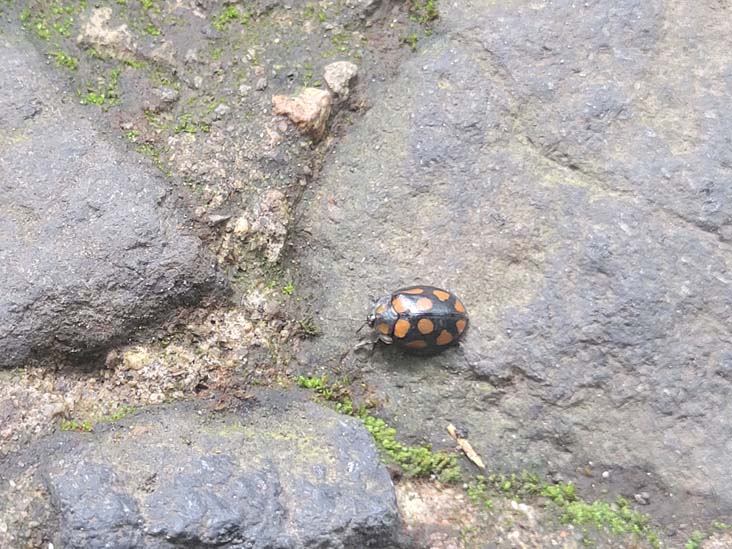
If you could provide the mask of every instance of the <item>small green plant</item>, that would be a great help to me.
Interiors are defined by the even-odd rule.
[[[684,544],[684,549],[700,549],[701,545],[701,542],[705,540],[707,536],[703,532],[699,531],[694,531],[688,541]]]
[[[413,52],[417,52],[417,46],[419,39],[417,33],[412,33],[402,39],[402,43],[408,45]]]
[[[78,65],[78,59],[65,53],[65,52],[59,50],[51,53],[51,56],[59,67],[62,67],[72,71],[76,70]]]
[[[225,30],[231,22],[237,21],[242,25],[248,25],[251,16],[246,12],[240,13],[237,7],[233,5],[228,5],[212,20],[212,25],[216,30],[221,31]]]
[[[161,30],[151,23],[148,23],[144,29],[144,30],[148,35],[156,37],[157,36],[161,35]]]
[[[33,28],[37,36],[43,40],[47,42],[50,38],[51,33],[45,21],[39,20],[34,23]]]
[[[291,296],[294,292],[294,286],[292,282],[288,282],[282,289],[282,293],[288,296]]]
[[[140,3],[143,9],[147,11],[151,9],[154,5],[154,0],[140,0]]]
[[[121,405],[112,413],[107,415],[100,418],[99,422],[113,422],[118,421],[138,409],[132,406],[125,405]]]
[[[301,333],[305,335],[310,337],[314,337],[320,335],[320,330],[315,323],[311,316],[297,321],[298,328]]]
[[[484,476],[478,475],[475,480],[468,485],[467,494],[470,500],[476,505],[486,510],[491,510],[493,507],[493,503],[488,492],[488,485]]]
[[[119,79],[121,72],[121,68],[117,68],[110,71],[106,77],[100,81],[99,88],[87,87],[86,93],[78,92],[82,104],[87,105],[96,105],[104,107],[108,107],[119,103],[118,91]]]
[[[62,420],[60,427],[62,431],[70,431],[91,432],[93,429],[91,421],[87,420],[82,422],[78,422],[74,420]]]
[[[427,0],[423,3],[418,0],[413,0],[411,3],[410,11],[412,15],[412,20],[419,23],[429,29],[430,24],[438,18],[439,18],[439,11],[437,7],[437,0]]]

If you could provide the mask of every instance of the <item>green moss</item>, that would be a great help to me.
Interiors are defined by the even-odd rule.
[[[579,525],[592,525],[599,529],[604,529],[614,534],[631,534],[645,539],[654,547],[660,547],[660,538],[650,525],[648,516],[633,510],[626,499],[620,497],[613,503],[599,500],[589,503],[578,498],[573,484],[546,485],[541,494],[548,498],[561,509],[561,521],[568,524]]]
[[[410,12],[414,21],[417,22],[426,27],[430,26],[432,22],[439,18],[439,11],[437,5],[437,0],[426,0],[424,3],[419,0],[412,0],[410,8]]]
[[[324,399],[335,403],[335,409],[341,413],[358,417],[372,436],[383,457],[389,462],[399,467],[406,477],[434,477],[443,482],[453,482],[462,479],[462,473],[455,455],[440,451],[434,452],[427,445],[417,446],[411,446],[403,444],[396,440],[396,430],[390,426],[384,421],[369,414],[365,408],[354,409],[346,387],[346,382],[332,383],[325,377],[308,377],[300,376],[297,381],[298,386],[314,391]]]
[[[108,72],[107,76],[99,80],[97,87],[87,86],[85,93],[80,90],[77,92],[83,105],[96,105],[101,106],[106,109],[113,105],[116,105],[119,101],[119,94],[118,90],[119,80],[122,68],[117,68]]]
[[[158,36],[162,33],[160,29],[153,24],[152,23],[148,23],[144,28],[144,32],[151,36]]]
[[[402,43],[408,45],[413,52],[417,52],[417,46],[419,39],[418,35],[416,33],[412,33],[402,39]]]
[[[695,530],[685,544],[683,549],[700,549],[702,542],[710,537],[712,533]],[[714,521],[711,525],[711,529],[721,532],[732,530],[732,523],[726,523],[718,521]]]
[[[97,422],[113,422],[118,421],[138,409],[136,407],[125,405],[119,407],[112,413],[101,417]]]
[[[484,476],[478,475],[475,480],[468,485],[467,490],[467,494],[470,500],[476,505],[486,510],[491,510],[493,507],[493,503],[488,490],[488,485]]]
[[[200,131],[205,132],[210,132],[210,126],[208,123],[200,121],[194,121],[190,113],[185,112],[177,118],[176,124],[173,128],[173,132],[177,134],[182,133],[196,134]]]
[[[388,425],[382,420],[361,411],[359,416],[365,427],[372,435],[379,449],[387,456],[390,461],[399,466],[407,477],[429,477],[434,476],[443,482],[453,482],[462,479],[461,471],[455,455],[444,452],[432,452],[428,446],[408,446],[396,441],[396,430]]]
[[[50,55],[54,60],[59,67],[65,68],[72,71],[76,70],[78,65],[78,59],[65,53],[65,52],[59,50],[51,53]]]
[[[216,30],[221,31],[225,30],[232,22],[236,21],[242,25],[248,25],[251,16],[246,12],[240,12],[238,8],[233,5],[228,5],[212,20],[212,25]]]
[[[63,431],[72,431],[91,432],[93,429],[91,421],[87,420],[88,421],[78,422],[74,420],[63,420],[60,425],[60,429]]]
[[[24,29],[32,31],[41,39],[45,41],[50,41],[54,30],[59,35],[65,38],[69,38],[72,34],[72,30],[75,22],[74,14],[78,7],[75,3],[66,4],[59,2],[55,2],[44,5],[43,3],[35,4],[32,11],[29,7],[20,12],[20,20]]]

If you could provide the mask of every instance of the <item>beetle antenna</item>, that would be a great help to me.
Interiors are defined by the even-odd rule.
[[[358,329],[356,332],[356,334],[360,333],[363,328],[368,324],[368,320],[366,320]]]

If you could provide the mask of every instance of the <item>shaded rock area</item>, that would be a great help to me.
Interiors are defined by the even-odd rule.
[[[59,101],[57,85],[46,73],[45,63],[29,44],[0,36],[0,123],[4,129],[0,139],[0,367],[21,365],[31,359],[47,360],[58,355],[88,355],[102,351],[142,325],[161,320],[165,312],[176,306],[196,303],[203,295],[225,288],[212,255],[206,252],[199,237],[195,235],[186,216],[157,170],[140,158],[130,158],[101,136],[77,106]]]
[[[312,291],[323,335],[301,352],[301,370],[321,372],[323,363],[361,377],[382,397],[385,413],[403,433],[446,446],[445,426],[451,421],[466,432],[491,469],[532,469],[575,482],[600,498],[619,494],[641,502],[661,525],[726,517],[732,512],[731,409],[732,278],[730,137],[732,130],[730,63],[724,47],[732,31],[728,9],[715,2],[624,2],[483,3],[441,4],[442,25],[418,56],[403,65],[401,73],[327,161],[321,182],[302,202],[299,228],[303,285],[328,291]],[[343,363],[373,297],[415,282],[446,287],[461,296],[471,316],[471,328],[461,349],[429,360],[408,358],[383,347],[370,357],[351,353]],[[663,533],[677,536],[676,525]]]
[[[239,412],[213,413],[208,408],[191,404],[152,408],[115,424],[96,427],[94,433],[61,433],[30,449],[18,459],[36,471],[32,484],[40,495],[33,505],[33,520],[42,517],[35,538],[65,548],[133,547],[138,548],[215,547],[325,548],[398,547],[401,542],[395,494],[390,478],[379,458],[370,435],[359,422],[286,393],[262,393]],[[18,516],[10,511],[22,501],[3,485],[4,517]],[[11,531],[7,546],[21,546],[19,538],[12,537],[14,525],[4,524],[3,532]]]

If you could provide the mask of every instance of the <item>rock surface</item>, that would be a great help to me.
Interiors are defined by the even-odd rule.
[[[395,494],[389,475],[380,462],[371,437],[360,422],[286,393],[267,393],[246,412],[214,414],[192,404],[155,408],[126,419],[120,424],[95,427],[94,433],[60,433],[44,443],[35,455],[41,459],[37,471],[51,498],[45,502],[48,527],[44,539],[59,547],[90,549],[108,547],[165,548],[201,546],[283,548],[315,547],[352,548],[397,546],[400,533]]]
[[[48,353],[83,354],[99,351],[142,325],[161,318],[165,311],[177,305],[190,304],[220,285],[213,263],[198,237],[185,227],[186,218],[169,204],[175,199],[157,171],[137,158],[125,156],[99,134],[73,105],[60,103],[54,83],[46,76],[43,60],[28,46],[0,37],[0,91],[0,118],[4,131],[0,139],[0,367],[21,365],[29,359],[49,357]]]
[[[346,61],[339,61],[327,65],[324,70],[324,79],[329,88],[341,99],[347,99],[350,93],[350,89],[358,73],[358,67],[353,63]]]
[[[273,110],[275,114],[285,115],[304,132],[310,134],[315,140],[320,139],[324,136],[327,122],[331,111],[332,97],[327,91],[309,87],[303,89],[298,95],[293,97],[277,95],[272,98]]]
[[[372,297],[408,284],[423,283],[447,287],[462,297],[471,315],[472,326],[462,349],[430,360],[407,358],[385,348],[368,358],[349,358],[347,364],[385,397],[385,410],[401,432],[445,446],[444,425],[455,422],[492,469],[537,469],[572,480],[601,495],[648,493],[646,510],[662,521],[675,522],[681,517],[724,517],[732,510],[731,407],[732,329],[732,193],[729,156],[732,116],[726,99],[732,91],[729,60],[718,46],[732,33],[732,19],[721,16],[714,2],[624,2],[482,3],[470,1],[441,5],[442,25],[416,58],[402,65],[402,73],[328,159],[320,185],[301,202],[303,285],[328,289],[313,293],[323,334],[301,356],[303,371],[314,371],[352,347]]]

